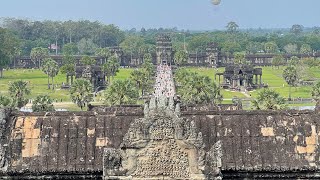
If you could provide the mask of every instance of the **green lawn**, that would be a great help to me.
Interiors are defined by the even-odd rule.
[[[69,110],[80,110],[76,105],[68,103],[61,103],[62,102],[71,102],[69,91],[67,90],[62,90],[60,87],[63,82],[66,82],[66,78],[64,74],[59,73],[54,79],[56,86],[56,90],[49,90],[47,83],[47,75],[40,70],[34,69],[35,70],[29,69],[13,69],[3,72],[3,78],[0,78],[0,93],[8,96],[8,91],[9,83],[16,80],[23,80],[29,82],[29,86],[31,90],[31,95],[27,98],[34,99],[39,95],[49,95],[55,102],[59,102],[62,105],[57,105],[56,108],[65,108]],[[130,74],[133,69],[120,69],[114,79],[125,79],[130,77]]]
[[[43,72],[39,70],[23,69],[18,69],[14,70],[8,70],[3,73],[4,77],[0,79],[0,93],[8,96],[8,86],[9,82],[16,80],[24,80],[30,82],[30,86],[32,93],[29,98],[33,99],[37,96],[41,94],[46,94],[58,102],[71,102],[70,97],[68,90],[61,90],[60,87],[61,84],[66,81],[65,75],[59,73],[54,79],[55,83],[57,86],[55,90],[48,90],[47,85],[47,76]],[[289,91],[289,87],[283,79],[282,74],[284,67],[277,68],[267,67],[263,67],[263,74],[262,79],[264,83],[269,85],[270,88],[274,89],[278,92],[284,97],[288,97]],[[223,72],[225,68],[219,68],[217,69],[213,68],[193,67],[187,67],[191,71],[198,72],[199,74],[208,76],[215,81],[215,72]],[[292,97],[294,98],[298,97],[307,98],[311,98],[311,86],[306,86],[302,87],[292,87]],[[226,90],[222,90],[222,96],[226,99],[223,103],[229,102],[231,98],[236,97],[243,98],[247,97],[245,95],[239,92],[234,92]],[[121,68],[113,80],[126,79],[130,77],[130,73],[135,69],[132,68]],[[320,70],[316,68],[307,69],[308,76],[315,80],[320,79]],[[249,92],[253,98],[257,95],[257,91]],[[69,107],[72,109],[76,109],[76,107]]]
[[[268,84],[270,88],[274,89],[278,92],[284,97],[288,97],[289,93],[289,87],[282,77],[282,73],[285,67],[273,68],[275,67],[262,67],[263,69],[262,81],[266,84]],[[206,75],[213,79],[216,83],[218,81],[214,79],[214,77],[216,72],[223,72],[225,68],[219,68],[217,69],[213,68],[193,67],[189,67],[191,68],[186,68],[191,71],[197,72],[202,75]],[[292,98],[298,98],[296,97],[307,98],[311,98],[311,92],[312,86],[301,86],[297,87],[293,87],[292,90]],[[316,80],[320,80],[320,69],[316,68],[308,68],[306,72],[309,77]],[[232,98],[233,96],[242,97],[246,97],[241,93],[237,92],[233,92],[222,90],[222,94],[224,95],[224,98]],[[257,91],[254,91],[250,92],[251,96],[254,97],[257,95]],[[223,78],[221,78],[221,81],[223,81]]]

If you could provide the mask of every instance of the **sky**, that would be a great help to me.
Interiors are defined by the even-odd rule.
[[[133,28],[140,29],[143,27],[148,28],[160,28],[158,27],[170,28],[177,27],[178,29],[201,30],[205,30],[224,29],[227,23],[234,20],[242,29],[255,28],[289,28],[294,24],[300,24],[306,27],[320,26],[320,0],[221,0],[220,5],[214,6],[210,0],[49,0],[2,0],[0,4],[0,17],[13,17],[34,20],[84,20],[99,21],[105,24],[114,24],[122,29],[129,29]]]

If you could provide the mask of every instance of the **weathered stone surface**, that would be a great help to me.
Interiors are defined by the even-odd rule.
[[[220,141],[223,155],[221,165],[224,178],[239,177],[243,178],[247,177],[256,178],[266,177],[273,178],[285,177],[292,179],[300,177],[311,178],[319,177],[317,173],[320,169],[319,162],[319,146],[320,124],[319,114],[312,111],[285,111],[281,112],[265,111],[182,111],[180,116],[195,122],[197,129],[201,132],[206,153],[210,151],[212,146]],[[5,118],[5,128],[1,141],[1,146],[8,149],[0,156],[5,158],[7,164],[6,169],[2,169],[2,175],[21,174],[66,174],[81,175],[89,172],[102,175],[103,159],[104,148],[119,148],[124,136],[129,131],[129,125],[135,120],[143,117],[143,111],[127,112],[118,110],[114,112],[78,112],[74,113],[66,112],[44,113],[12,113],[9,118]]]
[[[204,148],[203,140],[201,132],[197,133],[197,128],[194,122],[180,117],[179,103],[175,105],[172,96],[169,101],[164,96],[160,98],[152,98],[149,104],[145,105],[144,114],[144,118],[140,118],[131,123],[129,130],[125,135],[119,149],[105,149],[104,158],[104,179],[199,179],[220,179],[221,175],[220,171],[222,154],[221,149],[221,143],[217,142],[206,155]]]

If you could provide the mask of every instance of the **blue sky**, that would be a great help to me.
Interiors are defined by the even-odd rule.
[[[306,27],[320,26],[320,0],[221,0],[221,4],[218,6],[211,5],[211,0],[49,0],[2,0],[0,4],[0,17],[11,17],[26,18],[34,20],[42,20],[46,19],[55,20],[77,20],[81,19],[96,20],[108,24],[114,24],[118,26],[122,29],[130,29],[134,27],[138,29],[142,27],[150,28],[169,27],[178,27],[179,29],[202,30],[223,29],[229,21],[234,21],[238,23],[241,28],[277,28],[290,27],[294,24],[301,24]]]

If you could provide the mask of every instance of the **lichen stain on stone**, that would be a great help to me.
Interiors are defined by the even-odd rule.
[[[41,129],[33,127],[36,125],[37,121],[37,117],[26,117],[24,120],[24,124],[22,128],[22,136],[23,140],[22,145],[22,157],[31,157],[38,156],[39,154],[39,146],[41,142],[40,135],[40,130]]]
[[[298,154],[306,154],[304,153],[310,154],[315,153],[316,150],[318,145],[318,138],[316,130],[316,128],[313,124],[313,126],[311,126],[312,133],[311,131],[311,136],[307,137],[305,137],[306,146],[301,146],[297,145],[296,148]],[[293,139],[296,143],[298,139],[298,136],[297,136]]]
[[[87,136],[89,137],[93,137],[95,133],[95,129],[93,128],[94,129],[89,129],[88,127],[87,132]]]
[[[107,137],[103,137],[105,138],[96,138],[96,147],[104,147],[108,145],[109,143],[109,138]]]
[[[208,118],[212,119],[216,116],[213,115],[207,115]]]
[[[273,127],[262,127],[261,130],[262,135],[266,137],[270,137],[275,136]]]

